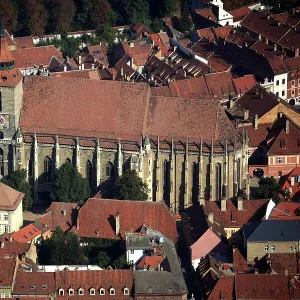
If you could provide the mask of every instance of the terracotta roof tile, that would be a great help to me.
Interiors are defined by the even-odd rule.
[[[208,300],[218,300],[223,299],[230,300],[234,300],[234,281],[235,281],[233,276],[228,276],[224,277],[220,277],[220,278],[214,288],[210,295],[209,294]]]
[[[23,78],[23,76],[19,70],[15,69],[10,69],[12,70],[1,70],[0,73],[0,85],[3,87],[14,87],[18,85],[21,81]]]
[[[217,22],[217,19],[211,8],[204,8],[202,9],[197,9],[196,8],[195,13],[205,18],[214,22]]]
[[[247,263],[247,260],[238,249],[233,249],[233,259],[234,271],[237,273],[245,273],[249,271],[249,267]]]
[[[3,37],[0,37],[0,63],[5,63],[14,61],[14,58],[11,52],[8,47],[7,39]]]
[[[219,38],[221,38],[225,40],[227,40],[227,39],[233,28],[233,26],[229,25],[225,26],[223,26],[214,28],[215,35]]]
[[[199,29],[198,28],[197,33],[200,38],[204,38],[208,40],[209,41],[215,41],[215,37],[213,33],[213,29],[211,28],[202,28],[204,29]]]
[[[42,65],[44,66],[48,66],[53,55],[54,56],[58,58],[62,58],[63,57],[61,52],[53,46],[51,44],[50,46],[46,46],[29,48],[20,49],[12,51],[12,54],[15,60],[16,66],[16,68],[20,69],[31,68],[35,65],[38,66]]]
[[[135,24],[132,29],[139,37],[141,37],[145,34],[150,35],[154,33],[148,28],[140,22],[139,22]]]
[[[9,257],[5,256],[7,257],[0,257],[0,288],[3,287],[11,287],[13,286],[13,282],[15,270],[17,265],[17,261],[15,257]]]
[[[5,243],[4,244],[3,248],[0,248],[0,257],[9,256],[13,256],[18,255],[19,257],[20,258],[27,253],[27,252],[30,248],[31,245],[28,243],[21,243],[14,241],[11,239],[11,235],[7,236],[2,235],[1,238],[1,242]]]
[[[238,9],[230,11],[229,12],[233,17],[234,22],[235,22],[239,21],[243,19],[252,12],[251,11],[249,8],[250,7],[244,6],[246,7],[242,7]]]
[[[17,45],[17,49],[19,49],[35,47],[32,36],[28,36],[26,37],[14,37],[14,41],[15,41]]]
[[[295,219],[300,219],[300,205],[298,202],[279,202],[276,207],[279,209],[273,209],[271,213],[270,218]],[[300,186],[296,178],[297,175],[300,175],[300,167],[296,166],[291,172],[286,175],[281,177],[279,183],[280,184],[282,189],[285,189],[291,192],[290,198],[291,200],[296,201],[299,199],[300,193]],[[292,177],[294,177],[294,182],[292,185]]]
[[[164,44],[160,36],[160,34],[154,33],[155,34],[151,34],[150,37],[154,43],[154,44],[157,48],[158,46],[161,51],[161,55],[163,56],[167,56],[169,52],[170,46],[170,44]]]
[[[80,208],[77,221],[79,224],[79,228],[73,230],[82,237],[107,238],[116,239],[125,238],[125,232],[129,232],[132,230],[135,232],[140,230],[143,225],[147,225],[152,229],[162,232],[167,237],[175,241],[177,240],[177,235],[175,218],[170,213],[166,205],[163,203],[144,201],[112,200],[91,198]],[[118,211],[120,214],[120,236],[116,236],[115,225],[115,216]]]
[[[282,59],[279,57],[274,57],[276,58],[272,58],[268,59],[268,61],[275,75],[280,74],[286,73],[287,71],[287,70],[284,64]]]
[[[271,270],[277,274],[285,275],[287,271],[289,275],[295,275],[299,273],[300,265],[299,259],[299,255],[294,253],[270,253],[269,259],[271,263]]]
[[[165,259],[161,256],[146,256],[139,262],[140,263],[136,266],[143,269],[154,268],[154,269],[158,268],[159,264]]]
[[[0,182],[0,209],[2,210],[6,210],[11,211],[16,209],[22,200],[24,196],[24,194],[15,190],[8,186]]]
[[[40,235],[41,235],[42,231],[37,227],[33,224],[30,224],[15,232],[11,235],[14,240],[20,243],[26,243],[30,242],[34,239]]]
[[[253,74],[249,74],[242,77],[237,78],[233,78],[233,83],[238,94],[243,94],[246,92],[255,85],[256,85],[256,80]]]
[[[252,45],[251,45],[250,49],[261,55],[262,55],[268,59],[278,58],[273,61],[272,60],[269,62],[271,67],[274,66],[274,70],[276,70],[276,64],[280,66],[282,69],[282,64],[279,60],[281,55],[281,51],[279,50],[274,51],[274,47],[262,41],[258,40]]]
[[[76,78],[89,79],[100,80],[100,76],[99,71],[98,69],[94,69],[90,70],[76,70],[64,72],[55,72],[51,73],[51,76],[56,77],[61,77]]]
[[[275,299],[286,300],[290,299],[289,290],[289,283],[288,285],[289,277],[283,275],[257,274],[236,274],[235,286],[236,296],[237,298],[248,299],[262,299],[271,300]]]

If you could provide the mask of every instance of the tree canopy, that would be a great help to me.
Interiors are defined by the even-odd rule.
[[[114,195],[115,199],[126,200],[138,200],[143,201],[148,199],[148,189],[147,184],[143,182],[141,178],[138,175],[135,170],[127,170],[122,176],[118,177],[115,183],[114,190]]]
[[[42,240],[40,245],[38,248],[38,260],[40,264],[59,265],[75,265],[80,265],[87,264],[88,261],[84,254],[84,248],[80,246],[79,237],[75,234],[69,231],[64,232],[58,227],[53,233],[50,239],[46,239]]]
[[[274,200],[278,200],[279,198],[279,194],[282,194],[283,192],[280,186],[273,176],[271,177],[261,178],[259,181],[259,186],[256,192],[257,198],[266,199],[268,199],[272,198]]]
[[[23,210],[27,210],[32,207],[33,203],[32,186],[28,183],[27,178],[27,171],[24,169],[20,170],[17,170],[2,178],[1,182],[24,194],[23,203]]]
[[[90,196],[90,190],[89,183],[87,179],[82,177],[75,166],[74,166],[69,162],[65,162],[56,172],[54,178],[54,182],[52,191],[49,197],[54,201],[63,202],[84,203]]]

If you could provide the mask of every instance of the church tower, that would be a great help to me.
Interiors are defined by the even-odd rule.
[[[0,173],[1,177],[6,175],[14,169],[14,163],[15,151],[14,146],[15,142],[15,138],[19,123],[21,106],[22,104],[22,74],[15,67],[14,57],[8,47],[8,43],[4,34],[4,22],[1,14],[0,19]]]

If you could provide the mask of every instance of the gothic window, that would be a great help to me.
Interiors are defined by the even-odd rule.
[[[33,161],[31,160],[29,160],[28,165],[28,176],[29,178],[33,178]]]
[[[91,187],[92,175],[92,164],[90,160],[88,160],[86,164],[86,177],[89,182],[89,183]]]
[[[170,162],[166,160],[165,160],[163,164],[163,177],[164,187],[163,198],[165,202],[169,207],[170,203]]]
[[[71,160],[68,158],[67,157],[65,162],[67,163],[71,163]]]
[[[241,164],[240,159],[237,159],[237,186],[239,190],[240,188],[241,172],[240,167],[241,169]]]
[[[2,113],[2,93],[0,90],[0,110]]]
[[[220,164],[216,164],[216,199],[217,201],[221,200],[222,192],[222,181],[221,166]]]
[[[2,148],[0,148],[0,174],[2,178],[4,175],[4,153]]]
[[[0,139],[4,139],[4,134],[1,130],[0,133]]]
[[[44,163],[44,169],[43,176],[44,182],[50,182],[52,177],[52,164],[51,159],[47,156],[46,158],[45,156]]]
[[[110,162],[108,162],[106,166],[106,176],[108,177],[112,177],[114,173],[114,168],[112,163]]]
[[[198,196],[198,165],[195,163],[193,163],[192,166],[192,199],[193,203],[197,203],[198,199],[197,200]]]

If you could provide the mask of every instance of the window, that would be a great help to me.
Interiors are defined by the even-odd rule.
[[[2,148],[0,148],[0,176],[1,174],[0,178],[2,176],[4,176],[4,152]]]
[[[264,246],[265,251],[269,251],[269,246],[267,245]]]
[[[134,250],[130,250],[130,254],[134,254]]]
[[[124,295],[129,295],[129,289],[128,288],[124,288]]]
[[[74,294],[74,289],[69,289],[68,293],[69,293],[70,296],[73,296]]]
[[[92,288],[90,290],[90,295],[95,295],[95,290],[96,289]]]
[[[92,185],[92,164],[90,160],[88,160],[86,164],[86,177],[90,185],[91,187]]]
[[[9,226],[7,225],[4,226],[4,231],[5,233],[9,233]]]
[[[113,164],[110,162],[108,162],[106,166],[106,176],[108,177],[112,177],[114,172],[112,171],[114,171]]]
[[[167,206],[170,206],[170,163],[168,160],[164,160],[163,165],[163,199]]]
[[[133,265],[134,264],[134,260],[130,260],[130,264]]]
[[[285,79],[282,79],[282,84],[285,84]]]
[[[30,230],[29,233],[30,235],[34,235],[33,234]]]
[[[105,289],[103,288],[101,288],[99,292],[100,292],[100,295],[105,295]]]
[[[290,249],[290,251],[293,251],[293,246],[291,244]]]
[[[42,285],[42,289],[47,289],[47,285]]]
[[[78,291],[79,295],[84,295],[84,290],[81,288],[79,288]]]
[[[4,220],[7,221],[8,221],[9,218],[8,215],[4,215]]]
[[[231,230],[231,234],[234,235],[235,234],[235,230]]]
[[[0,110],[2,113],[2,93],[0,90]]]
[[[276,81],[276,86],[279,86],[279,80]]]
[[[59,289],[59,295],[63,296],[64,294],[64,290],[63,289]]]
[[[271,247],[271,251],[275,251],[275,246],[273,244]]]
[[[28,174],[29,178],[33,178],[34,174],[34,169],[33,167],[34,165],[32,160],[29,160],[28,163]]]
[[[278,176],[281,177],[282,175],[282,171],[278,171]]]
[[[1,130],[0,133],[0,139],[4,139],[4,134]]]
[[[31,289],[35,289],[35,286],[33,285],[31,285]]]
[[[52,177],[52,166],[51,159],[47,156],[46,158],[45,156],[44,163],[44,169],[43,178],[44,182],[50,182]]]
[[[216,200],[219,201],[221,200],[222,194],[222,171],[221,164],[217,163],[219,164],[216,164],[215,168],[216,170],[215,175],[216,173]]]
[[[276,96],[279,96],[279,92],[276,92]]]
[[[282,96],[285,96],[285,91],[282,91]]]
[[[282,157],[278,157],[278,164],[282,164],[283,162],[283,158]]]
[[[295,87],[295,80],[292,80],[291,83],[292,87]]]
[[[110,295],[115,295],[115,289],[114,288],[110,288]]]
[[[291,91],[291,96],[295,96],[295,90],[293,88]]]
[[[252,151],[253,150],[249,149],[246,151],[248,152],[248,156],[251,156]]]
[[[197,163],[193,163],[192,166],[192,185],[193,183],[192,190],[192,199],[193,203],[198,203],[198,199],[199,183],[199,168]]]

